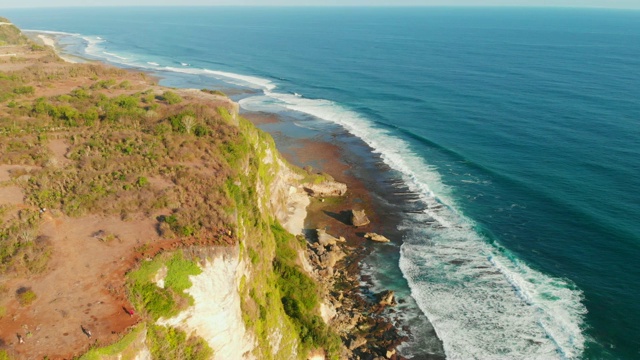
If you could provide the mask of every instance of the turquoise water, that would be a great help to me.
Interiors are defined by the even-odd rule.
[[[66,32],[59,36],[67,51],[124,65],[158,71],[167,85],[199,87],[218,85],[252,92],[236,97],[245,109],[284,112],[292,116],[337,124],[367,143],[419,198],[420,211],[405,214],[400,230],[406,235],[391,266],[401,270],[419,307],[433,325],[449,358],[547,358],[631,359],[640,357],[640,271],[637,266],[640,252],[640,11],[589,10],[434,8],[412,9],[288,9],[192,8],[112,9],[6,10],[2,13],[22,28]]]

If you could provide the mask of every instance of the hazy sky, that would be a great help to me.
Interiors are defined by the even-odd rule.
[[[185,6],[189,5],[196,6],[234,5],[239,6],[371,6],[478,6],[554,6],[587,7],[628,8],[640,9],[640,0],[399,0],[395,1],[391,0],[0,0],[0,8],[31,7],[89,6]]]

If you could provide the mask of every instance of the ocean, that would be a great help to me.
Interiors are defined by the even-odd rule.
[[[640,358],[640,25],[640,11],[591,9],[489,8],[72,8],[64,9],[6,9],[1,13],[23,29],[51,31],[67,53],[156,73],[168,87],[223,88],[247,111],[273,112],[291,120],[292,132],[344,133],[356,139],[371,160],[387,167],[387,190],[377,196],[399,210],[402,239],[364,260],[363,265],[380,288],[393,288],[404,299],[413,338],[400,349],[403,355],[417,359],[439,354],[451,359],[631,359]],[[394,201],[394,187],[413,193],[408,201]],[[431,324],[439,339],[426,339],[423,330]]]

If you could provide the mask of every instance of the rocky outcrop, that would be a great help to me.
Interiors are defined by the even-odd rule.
[[[379,242],[390,242],[390,240],[384,236],[376,233],[367,233],[363,236],[366,238],[367,238],[372,241]]]
[[[326,230],[322,229],[317,229],[318,241],[318,243],[325,247],[327,246],[334,245],[339,242],[343,243],[347,241],[344,239],[346,238],[342,237],[337,238],[327,233]]]
[[[378,302],[378,304],[384,306],[393,306],[397,304],[395,300],[395,295],[394,291],[388,290],[387,290],[377,294]]]
[[[361,336],[358,336],[352,340],[351,341],[349,345],[349,350],[353,350],[352,351],[360,347],[365,345],[367,342],[366,338],[365,338]]]
[[[321,198],[322,197],[331,197],[342,196],[346,194],[347,188],[346,184],[334,181],[327,181],[317,184],[305,184],[304,188],[310,196]]]
[[[371,222],[370,221],[366,215],[364,210],[355,210],[355,209],[350,212],[352,212],[351,217],[351,222],[353,226],[359,227],[367,225]]]

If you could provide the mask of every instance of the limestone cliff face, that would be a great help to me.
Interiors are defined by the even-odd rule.
[[[186,292],[194,298],[194,304],[173,318],[167,319],[161,319],[157,322],[162,325],[177,327],[189,333],[195,333],[206,341],[214,351],[214,359],[254,359],[252,352],[255,346],[254,336],[246,328],[242,318],[241,303],[239,291],[241,280],[247,271],[246,264],[240,259],[238,247],[215,249],[202,266],[203,273],[191,278],[193,285]]]

